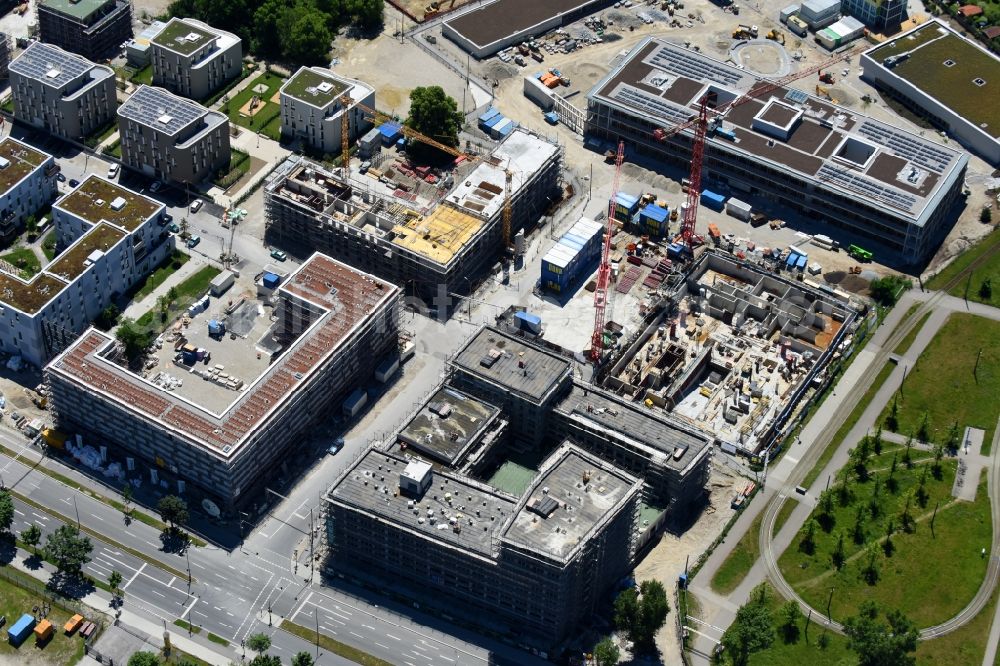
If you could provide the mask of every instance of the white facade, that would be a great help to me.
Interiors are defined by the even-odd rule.
[[[215,28],[195,19],[174,17],[150,41],[150,56],[153,67],[153,84],[185,97],[198,100],[206,98],[239,75],[242,70],[242,40],[232,33]]]
[[[335,155],[341,152],[342,144],[341,140],[343,113],[348,113],[349,141],[353,141],[371,128],[372,124],[367,118],[367,112],[355,105],[360,103],[369,108],[375,107],[375,92],[373,88],[360,81],[334,75],[331,71],[318,67],[303,67],[283,85],[280,91],[281,121],[281,131],[284,136],[301,139],[305,144],[321,152]],[[351,98],[351,104],[345,111],[341,98],[344,94]],[[307,81],[318,85],[305,85]]]
[[[56,179],[59,169],[52,156],[37,150],[9,136],[0,143],[0,239],[7,242],[24,228],[26,219],[52,200],[55,196],[57,190]]]

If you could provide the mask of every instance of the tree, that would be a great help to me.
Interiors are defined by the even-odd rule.
[[[310,653],[305,651],[300,651],[291,658],[291,666],[314,666],[314,659]]]
[[[895,304],[901,294],[912,286],[912,282],[908,279],[899,275],[891,275],[883,278],[879,278],[871,281],[869,285],[869,291],[871,296],[875,301],[884,306],[889,307]]]
[[[33,239],[37,237],[38,229],[38,223],[37,218],[33,215],[29,215],[26,220],[25,225],[26,232],[29,239]]]
[[[629,587],[618,594],[613,605],[613,623],[616,629],[628,633],[637,622],[639,612],[638,593],[633,587]]]
[[[992,298],[992,286],[990,277],[985,277],[980,286],[978,292],[980,298],[984,301],[990,301]]]
[[[837,570],[840,570],[846,560],[846,556],[844,542],[844,536],[842,532],[838,532],[838,536],[835,548],[831,556],[832,563]]]
[[[158,666],[162,663],[158,655],[152,652],[145,651],[141,651],[133,654],[129,659],[126,666]]]
[[[112,571],[108,578],[108,585],[112,593],[116,597],[120,597],[122,592],[120,588],[123,581],[123,577],[121,573],[116,570],[112,570]]]
[[[867,481],[869,472],[867,465],[871,454],[871,440],[867,435],[861,439],[858,445],[849,452],[852,467],[859,481],[863,483]]]
[[[281,27],[282,51],[285,57],[296,62],[308,64],[320,63],[326,59],[331,47],[333,36],[326,24],[326,16],[317,10],[314,6],[310,7],[305,3],[299,2],[294,11],[285,15],[292,20]]]
[[[128,318],[123,318],[116,332],[116,338],[119,343],[123,345],[125,355],[129,362],[134,362],[142,356],[151,343],[152,339],[151,333],[147,331],[141,331],[136,325],[134,321]]]
[[[992,213],[990,208],[984,206],[981,211],[979,218],[981,223],[986,224],[990,224],[992,221]]]
[[[40,542],[42,534],[39,526],[35,524],[31,524],[22,530],[20,537],[22,542],[26,545],[31,548],[33,552],[37,555],[37,546]]]
[[[879,422],[876,432],[872,439],[872,451],[876,456],[881,454],[882,450],[882,437],[883,431],[881,422]]]
[[[877,543],[872,542],[866,549],[866,563],[862,571],[863,578],[870,585],[875,585],[879,578],[878,560],[879,550]]]
[[[808,519],[805,525],[805,531],[799,547],[801,551],[809,555],[815,554],[815,537],[817,525],[817,521],[813,519]]]
[[[914,498],[914,494],[912,491],[906,493],[903,499],[903,507],[900,516],[901,527],[904,532],[911,533],[915,530],[915,521],[910,510],[912,502]]]
[[[837,500],[841,507],[847,507],[851,502],[853,497],[853,493],[851,489],[849,475],[845,473],[842,475],[841,482],[836,488]]]
[[[926,508],[929,498],[929,494],[926,488],[926,480],[928,467],[924,466],[918,481],[918,484],[915,495],[917,502],[922,508]]]
[[[281,658],[275,655],[262,654],[256,656],[249,662],[249,666],[281,666]]]
[[[99,328],[106,331],[111,329],[117,322],[120,315],[120,309],[113,302],[103,309],[95,320],[95,325]]]
[[[766,587],[762,584],[752,592],[749,601],[739,608],[734,621],[723,634],[721,641],[732,660],[734,666],[746,666],[751,655],[770,646],[773,642],[775,635],[771,614],[766,603]]]
[[[48,535],[44,549],[46,558],[55,564],[60,573],[75,575],[79,575],[83,567],[89,560],[93,546],[89,538],[80,534],[79,530],[74,525],[62,525],[54,532]]]
[[[895,526],[892,519],[890,518],[887,523],[886,528],[886,534],[882,544],[882,548],[884,553],[887,558],[892,556],[895,548],[892,539],[892,537],[895,532]]]
[[[264,56],[281,56],[281,27],[286,24],[286,15],[289,10],[289,3],[284,0],[264,0],[253,13],[253,30],[252,47],[254,51]]]
[[[640,593],[638,621],[631,637],[636,646],[644,650],[650,650],[655,649],[655,637],[660,628],[664,625],[670,610],[666,591],[663,585],[657,580],[645,580],[640,585]]]
[[[255,653],[262,654],[268,651],[271,646],[271,639],[266,634],[258,633],[247,637],[245,646]]]
[[[914,652],[917,645],[918,633],[913,623],[896,609],[885,614],[887,622],[878,621],[878,608],[873,601],[863,601],[860,607],[858,614],[847,619],[843,628],[848,638],[849,648],[858,654],[858,666],[913,666],[915,659],[910,653]]]
[[[960,438],[959,426],[956,420],[949,429],[944,446],[948,451],[954,454],[959,450]]]
[[[835,523],[833,494],[830,490],[825,490],[820,493],[818,500],[818,509],[817,520],[824,531],[830,532]]]
[[[382,0],[347,0],[346,5],[346,11],[361,28],[368,30],[381,26],[383,22],[383,4]]]
[[[187,522],[189,515],[187,504],[183,499],[173,495],[166,495],[160,499],[157,505],[157,509],[163,521],[169,524],[172,531],[176,531],[178,525]]]
[[[897,470],[897,453],[894,451],[888,476],[886,482],[886,486],[890,493],[895,494],[898,490],[898,481],[894,477]]]
[[[873,490],[871,498],[869,502],[869,510],[873,518],[877,518],[881,510],[879,503],[880,480],[877,474],[874,478]]]
[[[855,520],[852,532],[852,538],[855,544],[861,545],[865,540],[865,508],[860,505],[857,508]]]
[[[620,651],[610,637],[606,637],[595,645],[593,652],[594,659],[597,666],[613,666],[617,665],[620,659]]]
[[[14,505],[10,493],[5,490],[0,490],[0,532],[9,532],[14,519]]]
[[[131,506],[133,499],[133,488],[131,483],[126,482],[122,489],[122,494],[123,506],[122,511],[126,518],[131,518],[131,512],[132,508]]]
[[[890,406],[890,411],[886,418],[886,425],[891,432],[896,432],[899,426],[898,417],[898,394],[894,394],[892,402]]]
[[[922,419],[917,431],[916,436],[917,439],[923,442],[928,442],[930,439],[930,429],[929,414],[925,411],[922,416]]]
[[[464,120],[455,100],[446,94],[440,86],[415,87],[410,95],[410,114],[406,122],[409,127],[443,144],[454,147],[459,145],[458,136]],[[438,151],[424,143],[410,144],[409,151],[425,158],[433,157]]]
[[[905,444],[905,448],[904,452],[903,461],[907,468],[908,469],[912,469],[913,463],[911,454],[914,438],[912,430],[909,435]]]
[[[798,640],[799,632],[799,623],[803,617],[801,610],[797,602],[789,600],[779,610],[779,627],[782,633],[785,643],[793,643]]]
[[[156,307],[160,317],[161,322],[166,322],[169,311],[169,303],[167,300],[166,296],[162,295],[157,297],[156,303]]]

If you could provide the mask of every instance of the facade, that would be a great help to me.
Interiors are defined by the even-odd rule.
[[[631,567],[636,545],[640,480],[568,443],[551,453],[526,491],[516,497],[459,473],[433,467],[428,463],[372,448],[349,466],[326,495],[326,536],[330,554],[327,565],[333,570],[393,583],[393,590],[403,593],[408,585],[420,590],[421,604],[431,599],[452,615],[513,632],[542,645],[554,645],[581,626],[595,610],[605,594]]]
[[[7,243],[23,230],[28,217],[35,214],[55,197],[57,192],[57,176],[59,168],[52,156],[31,147],[9,136],[0,142],[0,240]]]
[[[1000,79],[1000,59],[977,43],[956,33],[940,20],[934,19],[865,52],[860,59],[864,79],[897,99],[917,114],[927,119],[995,167],[1000,165],[1000,110],[997,105],[981,103]]]
[[[53,45],[35,41],[10,64],[10,76],[15,119],[65,139],[78,141],[103,128],[114,119],[117,106],[115,75],[111,68],[96,64]]]
[[[905,0],[842,0],[842,8],[843,12],[859,20],[872,30],[890,33],[895,29],[905,20],[907,6]]]
[[[242,70],[242,43],[239,37],[231,33],[216,29],[198,20],[175,17],[165,24],[157,34],[149,39],[151,60],[153,68],[153,85],[161,87],[181,96],[197,100],[205,99],[229,82],[239,76]]]
[[[949,228],[952,209],[961,196],[968,155],[794,89],[779,88],[758,99],[751,99],[729,110],[720,127],[706,138],[703,176],[707,188],[716,192],[733,190],[786,205],[837,230],[842,242],[872,245],[890,262],[912,266],[933,252]],[[688,171],[693,128],[663,141],[656,138],[656,131],[686,121],[697,112],[698,101],[711,92],[719,105],[745,94],[760,81],[746,71],[653,37],[641,43],[588,94],[588,133],[612,141],[624,139],[630,147]]]
[[[801,5],[798,12],[798,16],[813,30],[818,30],[836,22],[840,15],[841,9],[841,0],[805,0]]]
[[[74,341],[116,296],[124,293],[145,277],[174,251],[171,236],[166,232],[163,205],[95,175],[91,175],[74,190],[57,201],[52,208],[59,253],[40,273],[26,280],[5,270],[0,270],[3,295],[0,299],[0,347],[5,353],[20,355],[25,362],[40,367]]]
[[[220,409],[164,389],[120,364],[120,350],[114,338],[91,328],[46,367],[45,376],[59,427],[87,439],[107,442],[113,451],[136,457],[151,468],[168,471],[217,500],[227,513],[252,505],[266,483],[281,474],[282,463],[315,423],[326,419],[332,407],[358,386],[370,381],[380,358],[398,351],[399,288],[316,253],[278,287],[273,322],[267,336],[281,344],[271,363]]]
[[[367,179],[347,181],[318,164],[293,156],[273,173],[265,186],[266,241],[280,247],[315,249],[401,285],[408,294],[422,299],[428,306],[446,310],[450,293],[466,293],[477,278],[487,273],[500,256],[502,241],[502,216],[505,182],[504,167],[509,164],[513,173],[511,188],[512,233],[538,221],[557,189],[561,171],[561,148],[519,127],[491,155],[462,177],[454,176],[456,184],[439,202],[420,207],[414,201],[397,198]]]
[[[302,67],[280,88],[281,130],[283,137],[301,140],[308,146],[325,154],[340,154],[342,147],[343,113],[348,113],[349,142],[353,142],[373,126],[366,118],[366,111],[356,105],[359,103],[373,109],[375,104],[375,92],[373,88],[357,80],[337,76],[327,69],[319,67]],[[345,109],[344,96],[350,97],[351,103]]]
[[[0,79],[8,78],[10,59],[12,51],[12,40],[8,34],[0,32]]]
[[[124,43],[132,38],[132,8],[130,0],[40,0],[37,5],[39,35],[41,41],[55,45],[93,61],[103,60],[118,52]]]
[[[231,154],[228,117],[159,88],[143,85],[117,110],[121,141],[122,163],[126,166],[164,181],[190,185],[199,184],[228,166]]]

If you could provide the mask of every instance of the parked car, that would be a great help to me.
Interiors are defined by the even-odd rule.
[[[191,236],[188,240],[186,244],[188,248],[193,248],[197,246],[201,241],[200,236],[194,235],[196,236]]]
[[[369,161],[363,161],[360,166],[359,170],[360,174],[364,174],[368,171],[371,166],[371,162]]]
[[[108,170],[107,177],[110,179],[114,179],[119,175],[120,169],[120,164],[114,163],[110,165]]]
[[[278,261],[283,262],[287,260],[287,254],[283,251],[274,249],[270,251],[270,256]]]
[[[176,234],[180,233],[180,227],[175,223],[171,223],[168,227],[169,231]]]
[[[80,182],[76,179],[69,179],[68,183],[70,187],[75,187],[79,186]]]
[[[57,178],[58,182],[66,182],[66,176],[62,173],[61,172],[57,174]]]
[[[336,439],[334,443],[328,448],[328,453],[331,455],[335,455],[343,448],[345,441],[343,437],[341,437]]]
[[[162,182],[160,181],[155,181],[151,184],[150,188],[150,192],[154,193],[159,191],[162,187]]]
[[[204,202],[200,199],[196,199],[190,204],[189,208],[191,213],[196,213],[201,207]]]

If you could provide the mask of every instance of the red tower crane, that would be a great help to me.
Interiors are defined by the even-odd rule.
[[[594,298],[595,310],[595,320],[591,346],[591,358],[596,364],[600,361],[603,348],[603,340],[605,320],[605,311],[611,271],[610,259],[611,241],[614,234],[615,209],[624,154],[624,141],[619,141],[616,158],[612,192],[610,199],[607,226],[603,241],[601,260],[598,271]]]
[[[698,242],[696,230],[697,213],[701,189],[700,185],[705,141],[708,125],[707,109],[708,105],[708,95],[704,95],[700,102],[700,110],[698,120],[695,126],[695,133],[692,146],[691,166],[687,196],[681,227],[681,238],[691,253]]]

